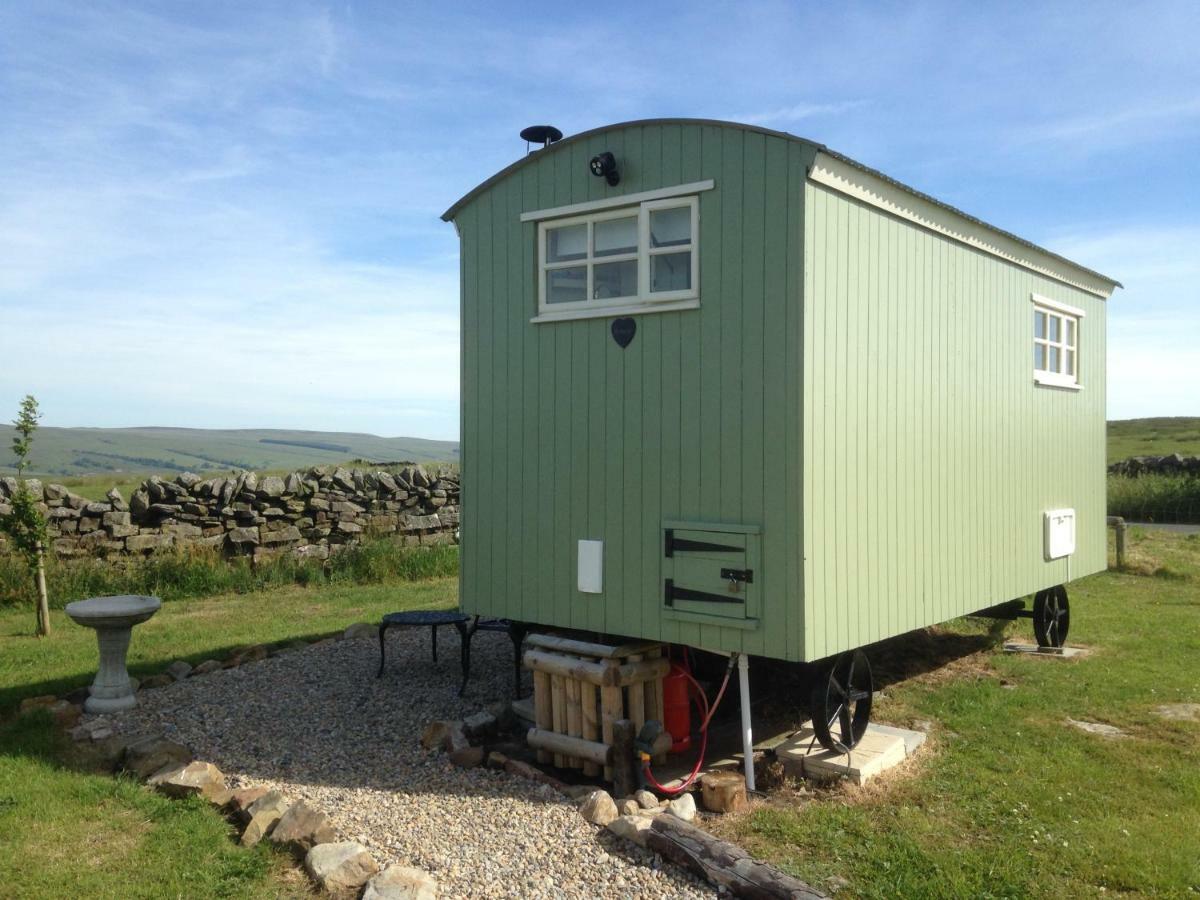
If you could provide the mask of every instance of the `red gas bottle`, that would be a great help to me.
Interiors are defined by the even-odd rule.
[[[683,753],[691,747],[691,738],[689,681],[686,669],[679,662],[673,662],[663,682],[664,727],[674,740],[671,747],[671,753]]]

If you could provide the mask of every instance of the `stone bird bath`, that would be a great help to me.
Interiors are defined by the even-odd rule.
[[[65,611],[77,624],[95,629],[97,633],[100,661],[97,675],[89,690],[90,695],[83,706],[86,712],[93,713],[109,713],[134,707],[137,703],[126,667],[126,656],[133,626],[148,620],[160,609],[161,602],[157,597],[123,595],[92,598],[69,603]]]

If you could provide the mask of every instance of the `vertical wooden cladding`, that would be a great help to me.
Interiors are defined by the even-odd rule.
[[[664,123],[615,129],[549,151],[480,194],[455,216],[462,235],[463,339],[463,605],[466,610],[527,621],[794,658],[800,654],[800,481],[793,462],[800,456],[800,303],[804,176],[814,150],[801,142],[722,125]],[[623,351],[613,342],[608,318],[536,324],[536,225],[518,221],[521,212],[705,180],[716,184],[700,198],[700,309],[639,315],[635,340]],[[762,625],[748,630],[662,617],[662,521],[683,520],[757,525],[763,528]],[[604,540],[604,593],[580,595],[575,584],[576,541]],[[588,173],[587,159],[604,149],[615,153],[623,179],[616,189]]]
[[[880,212],[818,185],[806,187],[804,341],[804,551],[805,657],[812,659],[955,617],[1106,567],[1104,455],[1105,352],[1104,301]],[[1081,392],[1039,387],[1032,380],[1032,303],[1033,292],[1083,308],[1080,358]],[[1045,561],[1042,552],[1042,511],[1060,506],[1077,509],[1078,552],[1069,560]]]
[[[1104,568],[1104,301],[806,181],[816,148],[801,141],[721,124],[664,122],[616,128],[547,150],[477,195],[455,215],[462,235],[463,338],[463,608],[533,622],[794,659],[812,659],[948,619]],[[716,186],[700,195],[700,309],[637,315],[637,338],[623,351],[612,341],[607,318],[536,324],[536,224],[519,222],[523,212],[708,180]],[[662,524],[665,520],[756,525],[762,534],[760,626],[748,629],[663,615]],[[1033,292],[1081,307],[1080,392],[1038,387],[1032,381],[1032,302]],[[1077,509],[1078,549],[1070,562],[1043,560],[1041,511],[1060,507]],[[604,593],[587,596],[576,591],[576,541],[604,540]],[[615,153],[623,179],[616,189],[590,174],[586,162],[603,149]]]

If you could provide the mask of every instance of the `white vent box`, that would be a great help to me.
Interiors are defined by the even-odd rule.
[[[602,593],[603,573],[603,541],[595,540],[579,540],[578,545],[577,570],[577,585],[579,592],[597,594]]]
[[[1076,545],[1075,509],[1059,509],[1044,512],[1044,553],[1047,560],[1057,559],[1074,554]]]

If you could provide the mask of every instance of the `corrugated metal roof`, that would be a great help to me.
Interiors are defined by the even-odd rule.
[[[548,153],[555,153],[563,147],[604,132],[633,127],[665,125],[714,126],[740,129],[803,143],[906,192],[1020,244],[1044,254],[1118,287],[1124,286],[1118,281],[971,215],[819,143],[790,133],[742,123],[710,119],[688,118],[654,118],[615,123],[574,134],[545,148],[528,154],[498,172],[477,186],[453,204],[441,217],[445,221],[451,221],[462,208],[477,196],[526,165]]]

